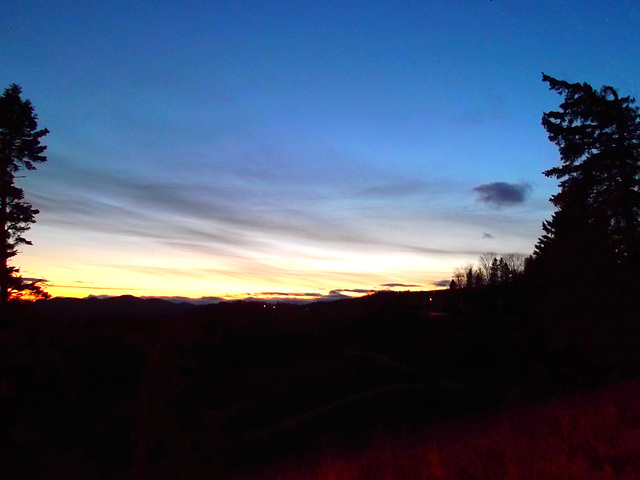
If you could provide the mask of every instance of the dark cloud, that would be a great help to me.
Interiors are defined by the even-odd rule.
[[[326,294],[315,292],[262,292],[254,294],[247,293],[243,300],[270,303],[278,302],[296,304],[305,304],[313,302],[322,302],[353,298],[353,296],[344,293],[368,294],[374,293],[378,290],[362,289],[335,289]]]
[[[327,294],[323,294],[315,292],[310,293],[280,292],[263,292],[253,295],[247,294],[246,300],[251,300],[269,302],[281,301],[287,303],[305,303],[327,301],[331,301],[343,299],[350,299],[354,296],[348,294],[367,295],[386,290],[374,289],[334,289]],[[381,287],[389,288],[396,287],[420,287],[420,285],[395,283],[390,283],[386,284],[382,284]]]
[[[483,239],[491,239],[495,238],[494,236],[488,233],[484,232],[482,236]]]
[[[449,287],[451,283],[451,280],[449,279],[445,279],[447,280],[441,280],[433,283],[434,286],[443,287]]]
[[[526,199],[532,188],[530,184],[525,182],[518,183],[494,182],[492,183],[480,185],[474,188],[473,191],[478,194],[478,201],[497,208],[522,204]]]
[[[342,295],[344,291],[345,292],[349,293],[366,294],[375,293],[376,291],[377,290],[367,289],[336,289],[331,291],[330,290],[329,295]]]

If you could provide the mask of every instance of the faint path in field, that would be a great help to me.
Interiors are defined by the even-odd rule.
[[[357,350],[358,344],[356,344],[343,352],[343,354],[365,356],[375,358],[378,362],[378,363],[411,373],[420,377],[428,384],[433,384],[455,390],[462,390],[465,388],[463,385],[436,377],[431,375],[427,375],[419,369],[402,364],[393,360],[389,356],[371,352]]]
[[[330,411],[359,400],[376,396],[387,393],[404,390],[419,390],[431,392],[436,391],[431,387],[424,384],[399,384],[369,390],[345,397],[299,415],[290,417],[282,421],[267,427],[252,431],[237,438],[227,444],[226,447],[230,447],[248,441],[266,437],[276,432],[298,427],[305,422]]]
[[[433,393],[441,392],[441,389],[463,391],[465,387],[459,384],[425,374],[421,371],[412,367],[396,362],[386,355],[369,352],[354,350],[358,346],[357,344],[342,352],[345,354],[371,357],[381,364],[411,373],[423,379],[424,383],[399,384],[376,388],[350,395],[298,415],[289,417],[279,422],[266,427],[249,432],[227,443],[224,447],[231,447],[249,441],[267,437],[274,433],[298,427],[302,424],[316,417],[341,407],[360,400],[403,390],[418,390]]]

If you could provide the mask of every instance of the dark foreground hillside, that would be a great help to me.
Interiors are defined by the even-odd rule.
[[[3,478],[167,478],[488,478],[639,478],[625,475],[640,465],[638,458],[640,404],[632,366],[594,361],[578,349],[550,348],[540,327],[517,308],[493,308],[494,298],[481,308],[461,313],[460,301],[448,291],[420,293],[382,293],[359,299],[304,305],[269,304],[238,302],[199,307],[125,297],[103,300],[55,300],[17,307],[6,314],[0,332],[0,406],[1,416],[0,470]],[[526,469],[538,457],[547,459],[543,469]],[[555,453],[546,455],[546,442]]]

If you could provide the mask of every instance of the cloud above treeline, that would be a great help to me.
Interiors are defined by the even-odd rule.
[[[472,189],[478,196],[478,202],[483,203],[496,208],[506,207],[518,205],[524,203],[532,189],[531,185],[526,182],[517,183],[497,182],[482,184]]]

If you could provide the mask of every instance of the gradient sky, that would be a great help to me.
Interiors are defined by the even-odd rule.
[[[42,126],[52,131],[45,139],[49,161],[19,181],[29,200],[41,212],[26,237],[34,242],[14,260],[25,278],[46,278],[50,294],[66,296],[109,295],[242,297],[247,295],[356,293],[379,289],[429,289],[450,278],[452,270],[488,251],[531,253],[551,208],[547,198],[556,191],[556,183],[540,173],[558,163],[558,154],[540,125],[541,112],[557,108],[561,99],[541,82],[541,72],[566,80],[613,85],[623,94],[640,95],[640,5],[631,1],[521,1],[491,0],[403,2],[274,2],[142,1],[72,2],[6,1],[0,9],[0,88],[17,82],[36,108]]]

